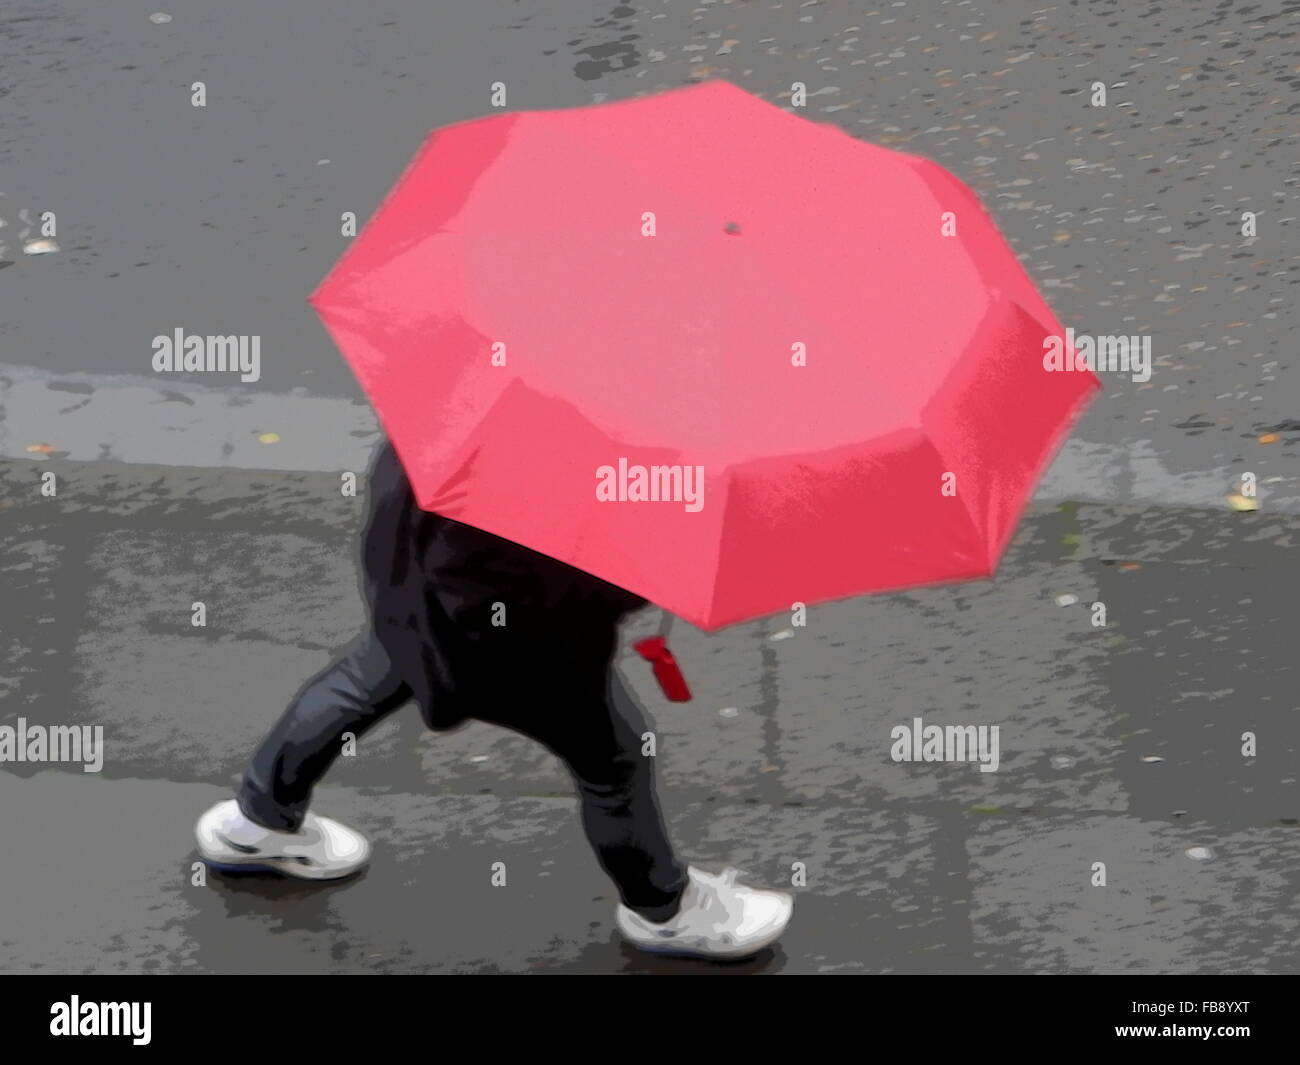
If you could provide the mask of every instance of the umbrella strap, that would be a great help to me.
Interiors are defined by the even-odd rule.
[[[664,609],[657,636],[634,643],[635,651],[651,663],[654,676],[665,696],[671,701],[682,702],[692,700],[692,695],[678,664],[667,646],[666,639],[672,623],[672,615]]]

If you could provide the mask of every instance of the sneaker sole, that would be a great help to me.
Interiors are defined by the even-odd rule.
[[[740,948],[735,952],[713,951],[703,948],[694,948],[665,944],[660,946],[658,941],[643,941],[630,935],[620,927],[620,931],[626,942],[638,950],[659,956],[687,958],[699,960],[726,961],[737,961],[750,959],[775,945],[784,933],[788,925],[788,921],[756,943]]]
[[[206,865],[223,873],[269,873],[293,879],[307,881],[327,881],[347,879],[365,870],[369,864],[368,860],[354,867],[338,871],[324,871],[304,872],[298,863],[285,859],[252,858],[245,860],[241,858],[224,855],[215,858],[200,848],[199,855]]]
[[[677,958],[701,961],[726,962],[737,962],[751,959],[771,947],[776,940],[738,954],[725,954],[678,948],[662,948],[629,941],[631,945],[642,952],[668,958]]]
[[[267,873],[295,880],[317,882],[343,880],[357,875],[365,870],[365,865],[341,872],[306,874],[273,864],[269,861],[238,862],[220,861],[205,857],[201,858],[207,866],[220,872],[229,874],[252,873]]]

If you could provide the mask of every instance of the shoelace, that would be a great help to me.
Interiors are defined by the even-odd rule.
[[[728,866],[718,876],[703,873],[702,878],[713,890],[702,893],[700,912],[709,915],[705,920],[726,922],[732,919],[736,897],[736,879],[740,872],[737,868]],[[723,935],[724,942],[729,942],[729,936]]]
[[[735,895],[736,879],[740,872],[737,868],[728,866],[717,876],[705,873],[703,877],[715,890],[710,895],[706,908],[715,898],[719,898],[722,893],[719,889],[724,889],[728,895]]]
[[[315,816],[309,813],[304,820],[299,830],[295,835],[299,838],[281,845],[278,849],[283,856],[297,860],[311,859],[311,852],[314,848],[318,848],[324,841],[324,835]]]

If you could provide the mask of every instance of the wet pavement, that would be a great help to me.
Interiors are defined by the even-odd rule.
[[[505,0],[450,6],[391,0],[377,6],[323,0],[302,11],[247,1],[168,3],[166,24],[111,4],[13,2],[0,22],[0,54],[7,76],[0,158],[0,300],[0,454],[21,457],[35,444],[75,458],[285,469],[356,469],[373,426],[354,380],[305,301],[347,244],[339,217],[350,210],[364,223],[432,127],[489,114],[492,82],[506,83],[506,109],[564,108],[633,96],[719,76],[784,107],[796,80],[808,87],[803,115],[876,143],[936,159],[977,191],[1064,324],[1089,335],[1151,335],[1154,366],[1149,382],[1112,373],[1049,479],[1046,498],[1211,506],[1251,472],[1279,508],[1300,514],[1300,389],[1294,357],[1296,261],[1297,34],[1293,6],[1278,0],[1241,6],[1199,1],[1155,6],[1039,0],[611,4],[556,0],[533,12]],[[192,333],[262,337],[261,380],[243,384],[199,373],[154,375],[151,339],[179,327]],[[20,213],[56,212],[59,253],[24,255]],[[207,108],[189,105],[194,81],[207,84]],[[1109,87],[1106,107],[1091,107],[1092,83]],[[1242,235],[1242,212],[1256,212],[1257,236]]]
[[[1300,519],[1249,513],[1069,504],[1032,507],[995,579],[823,605],[802,629],[772,617],[709,635],[677,621],[670,641],[696,696],[690,703],[667,703],[629,643],[658,627],[654,610],[631,617],[619,663],[655,723],[663,805],[680,852],[709,869],[734,863],[758,882],[786,886],[802,862],[795,921],[778,949],[738,968],[745,972],[1291,972],[1300,964],[1300,759],[1292,580]],[[619,943],[612,928],[613,892],[583,842],[570,780],[552,755],[523,737],[478,723],[438,736],[424,731],[413,705],[373,730],[318,788],[315,808],[360,827],[376,841],[376,861],[360,880],[327,888],[221,875],[193,884],[192,821],[232,787],[246,757],[297,688],[355,633],[364,618],[354,561],[359,501],[341,498],[331,476],[16,461],[0,480],[7,530],[0,561],[6,608],[0,719],[104,725],[104,769],[10,763],[0,775],[3,808],[40,810],[39,816],[0,819],[6,895],[23,913],[0,937],[0,969],[11,971],[305,972],[732,971],[733,967],[645,960]],[[890,730],[918,716],[929,723],[999,725],[1000,767],[893,762]],[[563,705],[564,676],[538,677],[539,700]],[[29,487],[42,470],[60,473],[59,496],[41,499]],[[192,602],[207,604],[207,627],[190,625]],[[507,885],[490,886],[491,866],[506,863]],[[1107,887],[1092,886],[1093,862],[1106,863]],[[1258,737],[1254,756],[1242,756],[1243,733]]]
[[[1300,391],[1295,360],[1297,57],[1294,5],[940,0],[871,3],[729,2],[420,4],[159,2],[169,22],[115,4],[13,0],[0,26],[0,719],[104,726],[104,769],[6,763],[0,777],[0,816],[0,972],[1295,972],[1300,965],[1300,701],[1294,647],[1300,525]],[[709,635],[677,622],[670,641],[697,698],[668,704],[629,644],[658,625],[653,611],[629,621],[619,664],[656,723],[663,806],[683,856],[797,893],[795,921],[777,950],[737,967],[647,960],[612,933],[613,892],[583,842],[568,776],[543,748],[483,724],[432,736],[409,707],[373,731],[319,788],[317,808],[367,831],[378,850],[360,879],[324,888],[244,876],[194,883],[193,819],[230,789],[250,750],[294,693],[362,624],[354,558],[361,500],[339,496],[340,471],[364,472],[376,438],[375,418],[305,300],[346,246],[339,215],[352,210],[363,225],[431,127],[488,114],[492,82],[507,84],[507,110],[561,108],[632,97],[715,76],[787,107],[793,81],[807,85],[806,117],[941,163],[978,192],[1064,324],[1086,334],[1151,335],[1155,367],[1148,383],[1113,373],[1047,475],[995,579],[823,605],[796,631],[774,617]],[[151,373],[152,337],[174,331],[261,336],[261,379]],[[890,729],[914,720],[1001,727],[1000,768],[892,761]],[[1257,478],[1259,511],[1234,513],[1225,502],[1247,472]],[[562,699],[563,678],[539,678],[539,699]],[[1109,87],[1107,107],[1089,106],[1094,80]],[[207,83],[208,107],[190,107],[193,82]],[[207,627],[190,626],[194,600],[208,605]],[[45,472],[59,476],[56,498],[38,490]]]

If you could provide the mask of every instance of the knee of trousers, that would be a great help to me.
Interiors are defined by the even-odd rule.
[[[602,773],[599,779],[588,779],[575,772],[574,776],[581,794],[587,802],[602,809],[616,809],[626,805],[632,800],[643,780],[645,768],[641,759],[616,761],[608,772]]]

